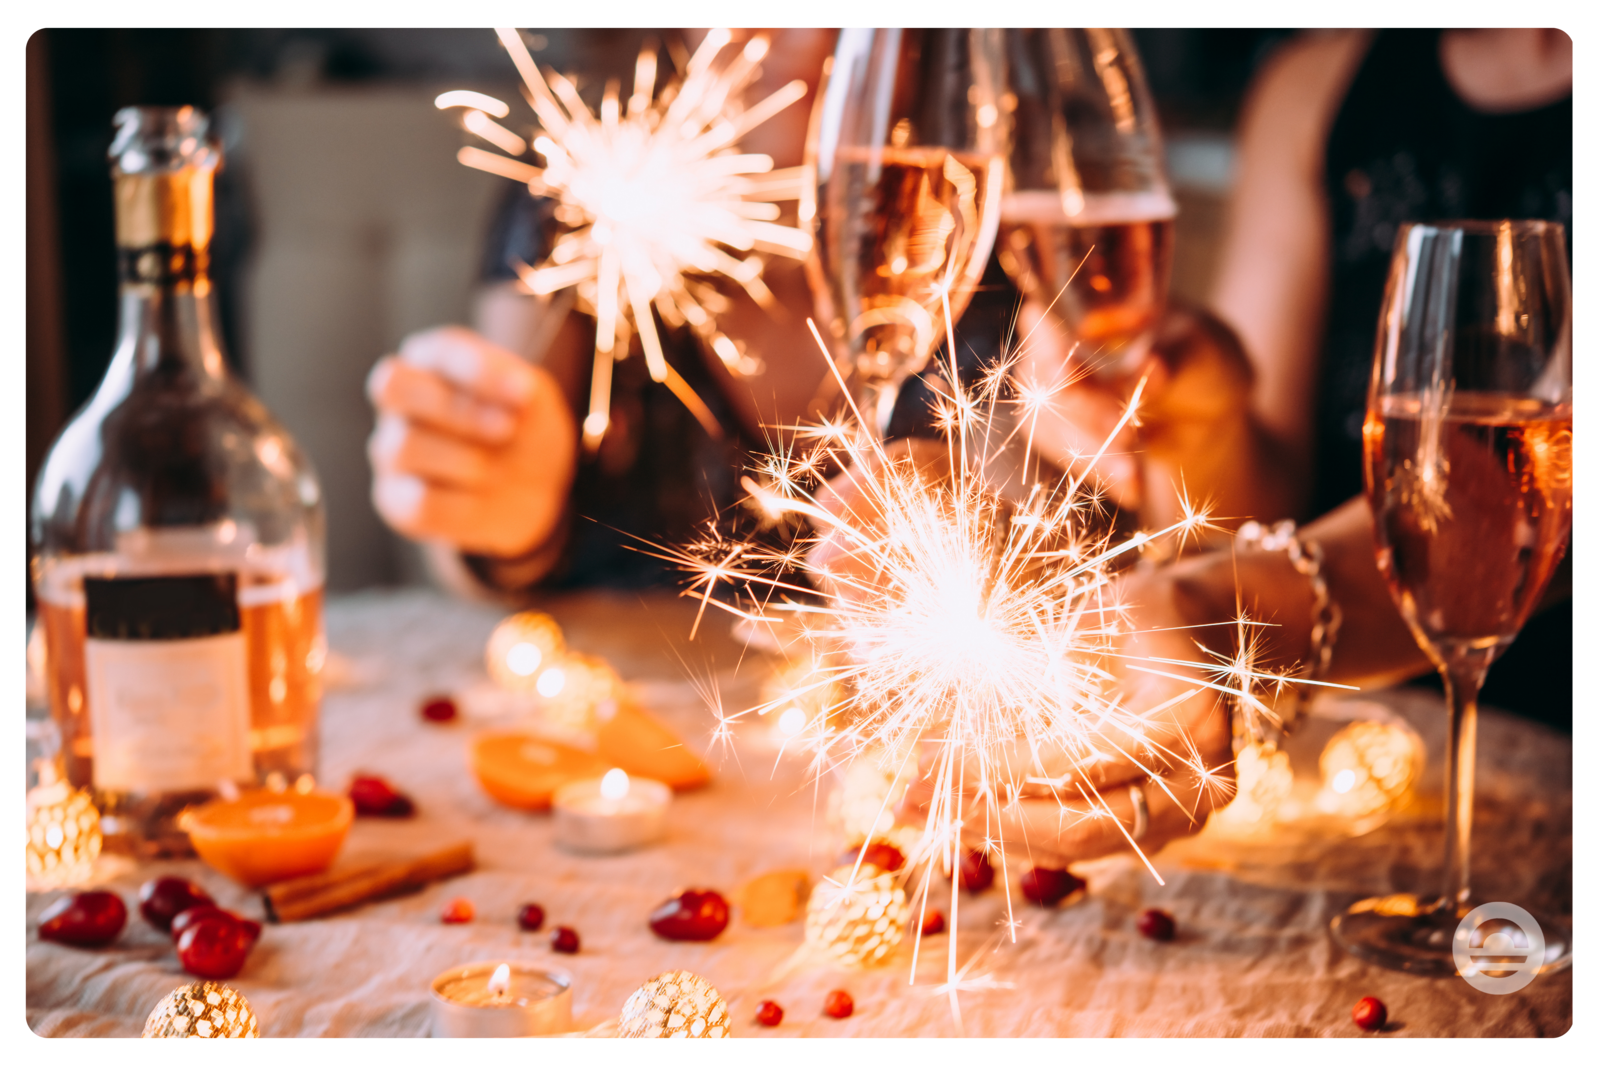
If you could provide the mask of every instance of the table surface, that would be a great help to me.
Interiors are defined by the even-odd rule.
[[[231,982],[250,999],[266,1036],[425,1036],[429,1027],[428,983],[439,971],[471,960],[517,959],[564,968],[574,975],[574,1023],[602,1027],[641,982],[664,969],[688,969],[705,977],[727,997],[737,1036],[884,1036],[956,1034],[949,998],[933,991],[945,975],[949,936],[926,938],[912,978],[910,937],[886,967],[851,971],[798,962],[803,923],[759,930],[735,921],[711,943],[667,943],[650,934],[645,915],[680,886],[713,886],[727,893],[765,870],[800,866],[819,879],[839,851],[802,758],[784,757],[755,730],[744,730],[710,787],[675,799],[666,842],[620,857],[576,857],[553,846],[550,818],[497,807],[465,768],[471,722],[441,727],[420,720],[418,699],[483,683],[482,648],[501,611],[417,589],[332,597],[326,609],[329,640],[344,679],[331,678],[322,713],[322,781],[340,783],[360,769],[383,773],[417,799],[418,817],[400,822],[359,818],[340,861],[471,838],[477,847],[477,870],[413,894],[316,921],[268,926],[244,971]],[[1429,979],[1385,971],[1345,955],[1327,935],[1328,920],[1363,895],[1430,888],[1439,862],[1443,709],[1434,695],[1409,689],[1369,695],[1416,727],[1429,751],[1415,805],[1364,836],[1274,834],[1254,841],[1207,834],[1170,846],[1155,858],[1162,886],[1131,856],[1108,858],[1074,868],[1090,882],[1084,899],[1052,911],[1024,910],[1015,944],[996,936],[1006,905],[1000,886],[962,903],[958,955],[992,986],[960,996],[963,1032],[977,1036],[1355,1036],[1348,1012],[1358,998],[1375,994],[1388,1005],[1392,1036],[1556,1036],[1572,1023],[1572,971],[1542,976],[1514,995],[1483,995],[1456,978]],[[1534,724],[1486,711],[1481,720],[1474,866],[1476,895],[1571,914],[1571,742]],[[720,620],[687,641],[694,605],[664,594],[587,593],[548,601],[574,648],[603,655],[691,745],[702,746],[712,724],[702,692],[716,689],[728,708],[752,703],[767,666],[735,643]],[[38,941],[37,916],[59,893],[28,894],[27,1023],[42,1036],[135,1036],[158,999],[185,979],[167,938],[135,917],[115,946],[87,951]],[[259,916],[260,899],[195,861],[141,865],[103,858],[95,879],[132,900],[141,880],[167,871],[200,879],[223,905]],[[544,935],[519,932],[513,916],[525,901],[542,903],[550,925],[572,925],[583,939],[579,955],[552,955]],[[1171,944],[1140,938],[1133,918],[1149,905],[1172,911],[1180,932]],[[472,899],[478,918],[469,925],[441,925],[439,907],[456,895]],[[857,1009],[846,1021],[824,1017],[820,1005],[832,988],[849,989]],[[782,1026],[765,1030],[752,1021],[759,1001],[770,997],[787,1011]]]

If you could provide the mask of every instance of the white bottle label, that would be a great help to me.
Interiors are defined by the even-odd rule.
[[[170,640],[86,640],[86,685],[94,748],[93,775],[95,787],[107,791],[164,792],[215,788],[221,780],[242,781],[253,775],[249,741],[249,697],[245,636],[237,632],[211,636]]]

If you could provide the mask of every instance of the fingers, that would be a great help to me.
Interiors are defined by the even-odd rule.
[[[377,426],[368,443],[369,460],[379,474],[409,474],[449,486],[464,488],[482,487],[489,481],[492,461],[484,448],[433,430],[423,424],[410,422],[397,415],[385,413],[379,416]]]
[[[1069,798],[1018,799],[1000,810],[998,832],[989,836],[1004,839],[1008,851],[1026,852],[1044,857],[1057,866],[1133,849],[1135,845],[1149,856],[1170,841],[1200,830],[1211,812],[1229,798],[1227,787],[1214,783],[1204,784],[1190,774],[1177,780],[1163,779],[1142,784],[1149,816],[1145,832],[1137,841],[1130,840],[1136,819],[1133,799],[1127,787],[1105,790],[1095,799]],[[981,843],[981,838],[974,834],[974,843]]]
[[[503,444],[515,432],[516,418],[512,411],[497,403],[485,402],[454,386],[436,372],[418,368],[394,357],[385,357],[375,365],[368,379],[368,397],[381,412],[402,416],[444,432],[489,445]]]
[[[409,335],[401,343],[399,353],[401,361],[416,368],[436,372],[446,380],[479,400],[515,408],[521,406],[535,391],[534,369],[512,352],[491,343],[475,332],[457,326],[445,326]]]

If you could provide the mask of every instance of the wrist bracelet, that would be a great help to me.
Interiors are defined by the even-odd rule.
[[[1342,611],[1331,595],[1326,578],[1322,572],[1324,554],[1320,543],[1300,539],[1293,520],[1281,520],[1269,528],[1256,521],[1245,522],[1236,533],[1237,546],[1268,551],[1285,551],[1291,564],[1310,584],[1313,599],[1309,654],[1304,679],[1315,681],[1323,679],[1328,673],[1342,620]],[[1281,729],[1285,734],[1303,710],[1306,699],[1301,686],[1295,686],[1295,708],[1290,719],[1283,722]]]

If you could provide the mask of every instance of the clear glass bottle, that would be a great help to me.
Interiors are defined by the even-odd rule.
[[[45,637],[45,671],[52,715],[60,728],[62,768],[71,784],[91,787],[102,814],[107,848],[146,857],[191,853],[175,818],[187,806],[239,785],[309,786],[316,766],[320,671],[327,652],[322,627],[324,524],[321,490],[309,462],[260,402],[227,371],[217,333],[214,294],[208,275],[213,175],[220,161],[202,112],[188,108],[124,108],[110,152],[115,188],[120,297],[119,337],[112,361],[95,394],[58,436],[38,477],[30,517],[30,565]]]

